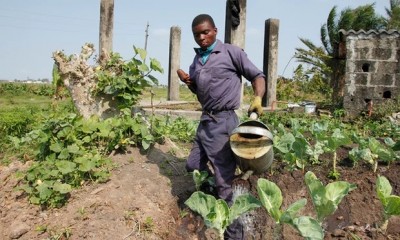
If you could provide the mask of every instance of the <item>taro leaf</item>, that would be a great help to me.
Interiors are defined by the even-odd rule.
[[[300,235],[306,239],[315,240],[324,239],[324,235],[323,230],[318,221],[308,216],[302,216],[293,220],[293,224],[298,231],[299,231]]]
[[[53,186],[53,190],[62,193],[60,194],[65,194],[70,192],[72,189],[71,185],[67,184],[64,184],[59,182],[55,182]]]
[[[386,198],[386,200],[387,204],[384,208],[386,214],[391,216],[394,215],[400,215],[400,197],[395,195],[392,195]]]
[[[261,202],[253,196],[250,194],[243,194],[236,197],[236,198],[230,209],[229,218],[229,224],[230,224],[241,215],[245,213],[253,210],[261,206]]]
[[[268,180],[261,178],[259,178],[257,182],[257,191],[260,198],[260,200],[262,204],[266,209],[270,216],[278,223],[279,223],[281,213],[280,210],[281,205],[283,200],[281,191],[279,187],[274,183]]]
[[[298,212],[306,205],[307,201],[307,199],[303,198],[290,205],[282,214],[280,220],[280,222],[285,223],[292,225],[293,225],[293,221],[297,216]]]
[[[185,205],[186,205],[192,210],[196,212],[202,216],[206,223],[206,219],[207,219],[210,212],[214,211],[216,200],[214,196],[206,194],[202,192],[198,191],[195,191],[190,197],[190,198],[185,201]]]
[[[72,172],[75,171],[76,165],[76,163],[64,160],[61,160],[56,162],[56,165],[59,171],[63,174],[67,174]]]

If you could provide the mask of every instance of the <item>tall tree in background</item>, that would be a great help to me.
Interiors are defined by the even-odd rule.
[[[387,29],[395,29],[400,30],[400,0],[391,0],[390,3],[390,9],[386,8],[386,12],[388,16],[388,18],[386,24]]]
[[[374,8],[374,4],[369,4],[352,9],[350,8],[343,9],[338,17],[337,14],[337,8],[336,6],[332,8],[328,16],[327,21],[320,29],[322,47],[317,46],[307,39],[301,38],[300,39],[306,46],[309,49],[296,48],[296,59],[300,62],[309,64],[312,66],[312,70],[327,77],[327,81],[333,89],[332,98],[333,103],[339,105],[342,103],[345,78],[345,56],[342,56],[339,51],[341,45],[345,43],[341,41],[339,33],[340,29],[357,31],[362,29],[367,31],[372,29],[377,30],[382,28],[385,26],[385,22],[384,18],[376,14]]]

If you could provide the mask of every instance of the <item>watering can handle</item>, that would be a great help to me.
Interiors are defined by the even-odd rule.
[[[251,112],[250,116],[248,117],[253,120],[257,120],[258,118],[258,114],[255,112]]]

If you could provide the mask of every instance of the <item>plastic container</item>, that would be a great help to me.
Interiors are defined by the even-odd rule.
[[[305,113],[314,113],[316,110],[316,105],[311,103],[304,105],[305,109]]]
[[[258,121],[252,120],[241,123],[238,127],[236,127],[233,131],[230,136],[230,145],[235,157],[237,164],[241,171],[246,172],[250,170],[257,174],[265,172],[272,164],[274,156],[273,149],[273,136],[266,125]]]

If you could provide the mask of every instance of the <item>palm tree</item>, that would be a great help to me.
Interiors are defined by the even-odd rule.
[[[400,30],[400,0],[391,0],[390,3],[390,9],[386,8],[386,12],[388,16],[388,18],[386,21],[387,29],[395,29]]]
[[[374,4],[368,4],[354,9],[348,8],[345,9],[341,12],[339,17],[337,17],[337,7],[335,6],[332,8],[328,16],[327,21],[321,28],[320,32],[321,36],[322,47],[318,47],[309,40],[302,38],[299,39],[305,44],[308,49],[296,48],[295,58],[300,62],[310,64],[315,72],[322,73],[322,75],[327,77],[327,81],[333,89],[332,98],[333,103],[338,104],[342,103],[345,76],[345,58],[339,50],[345,45],[339,33],[340,29],[357,31],[363,29],[363,30],[380,29],[385,26],[384,18],[376,14],[374,8]]]

